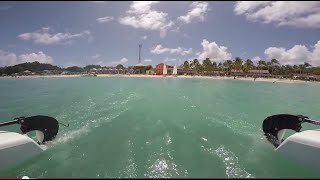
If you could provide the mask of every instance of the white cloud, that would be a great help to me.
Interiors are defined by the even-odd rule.
[[[308,27],[316,28],[320,28],[320,2],[316,1],[291,1],[287,2],[283,1],[264,1],[256,2],[244,1],[240,1],[235,4],[234,11],[238,15],[245,15],[248,20],[253,22],[260,21],[264,23],[273,23],[279,26],[290,26],[307,28]]]
[[[97,55],[92,56],[92,59],[96,59],[102,56],[99,54],[95,54]]]
[[[114,20],[114,17],[110,16],[106,16],[104,17],[99,18],[95,19],[99,22],[97,23],[106,23]]]
[[[258,61],[262,59],[258,56],[254,57],[253,56],[252,61]]]
[[[203,50],[200,54],[199,52],[199,58],[198,56],[199,61],[201,61],[207,58],[209,58],[214,61],[221,61],[231,59],[232,55],[232,54],[227,51],[228,48],[223,46],[219,46],[216,42],[211,42],[211,43],[205,39],[204,39],[201,44],[203,48]]]
[[[192,2],[190,6],[190,9],[188,13],[184,16],[177,17],[179,18],[177,19],[183,22],[188,24],[189,23],[193,20],[198,20],[203,21],[205,20],[205,16],[206,14],[209,10],[208,5],[210,4],[207,2]]]
[[[40,51],[37,53],[23,54],[19,56],[20,63],[27,62],[31,62],[38,61],[40,63],[52,63],[53,61],[52,57],[45,54],[41,51]]]
[[[304,45],[296,45],[294,46],[290,49],[286,50],[285,48],[281,47],[270,47],[266,49],[264,53],[268,58],[268,59],[272,59],[274,58],[278,60],[282,64],[289,64],[291,65],[296,64],[300,64],[306,62],[307,62],[315,66],[316,66],[320,65],[320,40],[313,46],[313,50],[308,50],[308,48]]]
[[[148,37],[149,36],[143,36],[142,39],[146,40]]]
[[[145,59],[144,62],[152,62],[152,60],[150,59]]]
[[[125,25],[131,26],[138,29],[139,28],[149,30],[156,30],[160,31],[160,37],[165,37],[166,35],[167,30],[171,28],[172,27],[174,23],[167,18],[168,14],[160,11],[159,11],[154,10],[150,7],[160,2],[156,1],[134,1],[131,5],[129,10],[126,12],[126,16],[122,17],[119,18],[119,23]]]
[[[262,59],[258,56],[254,56],[256,57],[251,58],[252,62],[257,65],[258,65],[258,61],[260,61]]]
[[[49,27],[43,27],[42,29],[34,32],[28,33],[23,33],[17,36],[22,40],[31,40],[38,44],[43,44],[47,45],[52,44],[57,44],[61,42],[66,42],[66,41],[81,37],[88,36],[90,37],[91,36],[90,31],[87,30],[80,33],[74,34],[68,33],[70,32],[65,33],[61,33],[51,34],[49,32],[51,28]]]
[[[13,53],[8,52],[0,50],[0,67],[6,66],[10,66],[16,64],[17,64],[17,56]]]
[[[114,61],[110,63],[112,64],[124,64],[128,62],[128,59],[127,58],[123,58],[118,61]]]
[[[192,54],[192,48],[187,49],[185,48],[178,47],[173,49],[167,48],[165,48],[160,44],[156,46],[150,49],[152,50],[150,52],[154,54],[164,54],[162,53],[178,54],[184,56],[190,54]]]
[[[128,62],[128,59],[127,58],[123,58],[119,61],[122,63],[124,63]]]
[[[271,3],[271,1],[239,1],[237,2],[236,3],[234,8],[234,12],[238,15],[244,14],[244,13],[253,11],[256,8],[260,6],[267,5]]]
[[[175,59],[170,59],[167,57],[162,61],[165,62],[173,62],[177,60]]]
[[[8,52],[0,50],[0,67],[5,66],[11,66],[17,64],[28,62],[32,62],[37,61],[41,63],[51,63],[53,62],[53,58],[52,57],[47,55],[41,51],[40,51],[37,53],[23,54],[18,57],[17,56],[15,53]]]

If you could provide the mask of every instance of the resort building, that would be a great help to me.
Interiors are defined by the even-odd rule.
[[[230,71],[230,75],[233,76],[243,76],[244,74],[243,70],[237,70],[233,69]]]
[[[159,63],[161,64],[156,65],[155,71],[156,75],[162,75],[163,73],[163,71],[164,63]],[[168,75],[172,75],[172,74],[174,67],[174,66],[166,64],[167,72]],[[179,75],[183,75],[181,74],[187,73],[182,69],[184,68],[178,67],[177,68],[177,74]],[[191,70],[190,71],[191,73]]]
[[[28,70],[25,70],[25,72],[24,70],[22,74],[25,75],[32,75],[32,72]]]
[[[225,71],[206,71],[202,74],[210,76],[226,76],[227,74],[227,72]]]
[[[247,72],[242,71],[244,70],[234,70],[234,69],[230,71],[230,75],[233,76],[242,76],[257,77],[269,77],[272,75],[269,72],[269,70],[250,70]]]
[[[315,81],[320,81],[320,76],[318,75],[303,74],[294,74],[293,77],[293,79],[300,80]]]
[[[97,68],[99,69],[93,68],[88,71],[88,73],[95,74],[126,74],[129,70],[125,68],[116,68],[109,67],[105,68]]]
[[[155,71],[151,69],[152,70],[147,70],[146,73],[148,75],[155,75]]]
[[[44,70],[40,73],[44,75],[49,75],[53,74],[53,72],[49,70]]]
[[[249,76],[262,77],[270,77],[271,75],[269,72],[269,70],[248,70],[250,71],[246,74]]]
[[[145,74],[146,70],[146,65],[142,64],[143,63],[139,63],[133,66],[134,74]]]

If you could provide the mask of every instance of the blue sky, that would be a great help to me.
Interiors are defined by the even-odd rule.
[[[207,57],[214,61],[218,62],[228,59],[233,59],[238,56],[244,59],[250,58],[256,61],[260,59],[267,60],[274,58],[278,59],[281,64],[293,64],[308,62],[315,66],[320,64],[320,2],[312,2],[241,2],[203,2],[171,2],[167,1],[161,2],[89,2],[83,1],[81,2],[0,2],[0,66],[4,66],[33,61],[46,62],[65,67],[74,65],[83,66],[87,64],[100,64],[104,66],[114,66],[121,62],[124,66],[138,64],[138,44],[142,43],[142,63],[154,65],[163,62],[180,65],[183,61],[197,58],[201,60]]]

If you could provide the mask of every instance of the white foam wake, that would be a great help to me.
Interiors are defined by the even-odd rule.
[[[93,128],[97,128],[98,127],[103,123],[109,122],[108,123],[112,122],[112,120],[116,118],[129,109],[127,108],[125,108],[125,109],[119,112],[114,115],[111,115],[110,117],[95,119],[96,120],[87,121],[87,123],[79,129],[74,130],[65,132],[61,134],[57,134],[59,135],[55,138],[55,140],[48,142],[47,145],[50,146],[62,143],[65,143],[71,140],[77,139],[84,135],[85,135],[92,131]]]
[[[224,146],[220,146],[219,148],[214,151],[217,156],[222,160],[225,165],[226,169],[226,174],[228,177],[229,178],[254,178],[254,176],[253,176],[244,169],[241,168],[239,164],[238,157],[232,152],[225,149]]]

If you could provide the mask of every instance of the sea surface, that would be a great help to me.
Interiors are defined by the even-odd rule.
[[[314,118],[320,119],[320,84],[304,84],[276,83],[252,81],[168,78],[104,77],[90,77],[52,78],[39,78],[0,79],[0,121],[6,121],[21,116],[46,115],[54,117],[61,123],[69,124],[69,128],[60,125],[60,130],[56,139],[48,144],[48,149],[34,158],[8,170],[0,172],[0,177],[21,177],[26,175],[31,178],[84,178],[143,177],[222,178],[320,178],[319,172],[308,168],[274,151],[273,146],[264,138],[262,130],[262,122],[268,116],[280,113],[302,114]],[[19,132],[19,126],[15,125],[0,129]],[[304,124],[302,130],[320,128],[313,125]],[[31,138],[36,135],[30,133]]]

